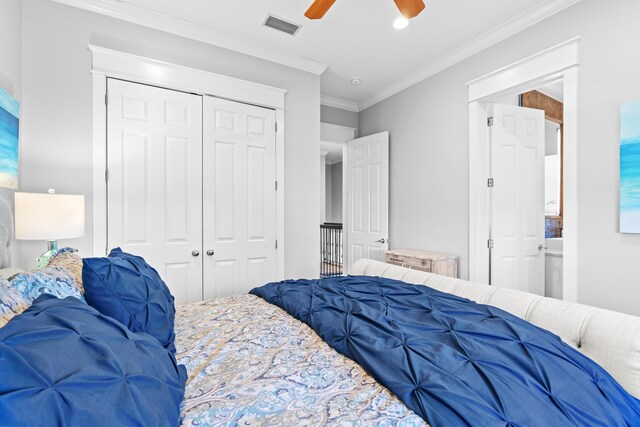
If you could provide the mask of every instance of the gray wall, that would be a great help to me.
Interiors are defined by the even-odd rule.
[[[22,0],[3,0],[2,3],[0,17],[0,86],[9,94],[19,101],[22,102],[22,86],[21,82],[22,64],[22,48],[21,43],[22,21]],[[13,240],[11,248],[13,255],[13,264],[17,266],[20,253],[21,242]],[[4,188],[0,188],[0,197],[8,201],[13,209],[13,190]],[[21,116],[21,121],[20,125],[23,127],[24,123]],[[19,144],[22,145],[22,136],[21,134]],[[47,248],[43,247],[42,253]],[[20,186],[20,178],[18,184]]]
[[[329,106],[321,105],[321,122],[348,127],[354,128],[358,129],[358,113]]]
[[[23,3],[23,102],[25,122],[22,157],[23,190],[42,192],[53,186],[61,193],[84,194],[87,198],[87,234],[84,238],[62,242],[80,249],[83,256],[90,255],[92,250],[92,91],[90,69],[92,59],[86,45],[93,44],[286,89],[285,158],[285,242],[286,246],[285,273],[286,277],[317,276],[317,255],[319,243],[318,222],[319,200],[317,192],[307,190],[319,188],[318,158],[320,133],[320,78],[314,75],[223,49],[44,0],[30,0]],[[26,267],[41,250],[40,245],[24,244],[21,260]]]
[[[461,256],[461,271],[463,278],[468,276],[468,115],[466,82],[576,36],[582,36],[580,51],[579,124],[579,220],[578,229],[579,251],[578,299],[583,303],[640,315],[640,269],[636,267],[640,256],[640,235],[623,235],[618,233],[619,209],[619,103],[640,98],[640,87],[638,83],[640,32],[636,17],[640,16],[640,2],[633,0],[618,0],[604,4],[601,0],[584,0],[579,3],[428,79],[360,113],[359,128],[361,136],[389,129],[391,137],[390,237],[393,247],[409,247],[451,252]]]
[[[343,162],[332,164],[330,167],[332,179],[331,180],[331,196],[332,200],[331,205],[331,222],[342,223],[343,205],[343,169]]]
[[[342,208],[343,204],[342,177],[343,173],[342,172],[343,163],[339,162],[332,165],[326,165],[325,183],[326,211],[325,222],[338,223],[342,223]]]
[[[332,195],[332,182],[331,165],[327,165],[327,164],[323,162],[325,171],[324,175],[325,179],[325,184],[324,188],[325,194],[325,204],[324,221],[321,221],[321,223],[328,222],[332,222],[332,204],[333,200]]]
[[[0,86],[16,99],[20,100],[21,90],[21,47],[22,15],[22,4],[21,0],[3,0],[2,5],[2,12],[0,15],[0,42]]]

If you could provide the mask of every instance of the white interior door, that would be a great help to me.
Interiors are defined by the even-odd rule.
[[[490,191],[491,208],[491,237],[494,246],[491,250],[491,262],[490,276],[492,285],[520,290],[544,296],[544,267],[545,263],[544,246],[544,188],[545,122],[544,111],[508,105],[494,104],[494,121],[491,130],[491,168],[494,186]]]
[[[205,299],[247,292],[252,288],[276,279],[276,151],[275,111],[268,109],[206,96],[204,100],[203,199],[204,263],[204,295]]]
[[[347,273],[351,270],[352,265],[361,258],[368,258],[382,261],[384,252],[388,247],[389,189],[389,132],[384,132],[349,141],[347,151],[348,184],[347,197],[347,219],[346,223],[348,252],[347,261]]]
[[[142,256],[158,271],[169,287],[177,302],[184,302],[202,299],[202,257],[199,253],[202,247],[202,100],[201,96],[117,80],[108,79],[108,139],[107,143],[108,191],[108,232],[107,241],[110,248],[119,246],[125,251]]]

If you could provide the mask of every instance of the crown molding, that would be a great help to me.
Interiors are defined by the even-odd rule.
[[[287,54],[252,44],[211,28],[125,3],[115,0],[52,0],[59,3],[140,25],[163,31],[283,65],[317,75],[323,74],[329,65],[308,58]],[[581,1],[582,0],[549,0],[542,5],[522,14],[491,31],[486,33],[444,56],[422,67],[383,89],[364,102],[358,103],[326,96],[321,96],[321,104],[327,106],[354,112],[359,112],[412,86],[525,29],[532,25]]]
[[[562,0],[556,1],[550,0],[528,11],[484,34],[446,55],[422,67],[383,89],[371,98],[358,104],[358,110],[361,111],[410,87],[474,55],[553,15],[581,1],[582,0]]]
[[[289,54],[252,44],[211,28],[188,21],[118,1],[104,0],[52,0],[59,3],[158,30],[206,43],[272,62],[318,75],[322,75],[329,65],[311,59]]]
[[[340,109],[355,112],[359,112],[360,110],[357,103],[327,96],[321,96],[321,105]]]

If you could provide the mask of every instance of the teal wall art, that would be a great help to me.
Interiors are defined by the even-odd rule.
[[[0,187],[4,187],[13,189],[17,189],[18,179],[18,152],[19,130],[19,103],[0,87]]]

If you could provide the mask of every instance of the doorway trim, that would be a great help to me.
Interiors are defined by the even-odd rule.
[[[564,247],[563,260],[563,299],[576,302],[578,298],[578,105],[579,65],[579,47],[580,37],[575,37],[510,65],[468,82],[469,132],[469,280],[488,284],[489,272],[489,250],[487,245],[489,236],[489,193],[487,183],[489,176],[489,129],[487,125],[488,109],[491,103],[508,94],[522,93],[555,80],[562,79],[564,92],[565,146],[563,163],[564,171],[564,212],[565,226],[563,230]]]
[[[287,90],[222,75],[93,45],[87,46],[92,54],[92,72],[93,160],[92,170],[93,192],[92,200],[93,208],[93,256],[104,256],[107,249],[107,118],[107,78],[115,78],[175,90],[217,97],[276,110],[276,178],[277,182],[276,203],[276,238],[279,246],[276,253],[277,279],[283,279],[285,254],[284,217],[285,180],[284,167],[285,115],[285,96]]]
[[[348,171],[347,164],[348,160],[347,151],[347,145],[349,141],[354,140],[357,136],[357,129],[344,126],[321,122],[321,142],[326,142],[342,144],[342,162],[343,166],[342,171],[342,212],[343,238],[342,242],[343,246],[343,274],[350,274],[347,270],[348,264],[348,251],[344,250],[348,247],[346,228],[348,223],[347,212],[347,192],[349,187],[348,182]]]

